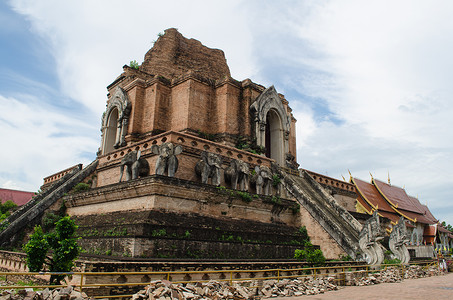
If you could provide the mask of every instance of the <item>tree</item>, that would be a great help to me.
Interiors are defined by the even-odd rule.
[[[31,272],[41,272],[46,264],[49,268],[49,272],[69,272],[74,265],[74,261],[77,257],[79,255],[80,249],[77,243],[77,238],[74,236],[77,226],[69,216],[65,216],[55,223],[55,230],[45,234],[40,225],[35,226],[34,233],[31,235],[28,243],[24,245],[23,249],[27,255],[27,264]],[[64,275],[51,275],[50,284],[57,284],[64,279]],[[50,249],[52,252],[52,256],[47,256]]]
[[[441,224],[442,226],[450,231],[453,231],[453,226],[449,224],[447,224],[444,220]]]
[[[11,213],[17,206],[18,205],[13,202],[14,201],[8,200],[3,203],[2,204],[0,199],[0,222],[7,218]]]

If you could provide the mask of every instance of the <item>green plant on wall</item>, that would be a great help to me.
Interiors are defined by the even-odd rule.
[[[272,183],[273,187],[277,188],[280,183],[281,183],[281,179],[280,179],[279,175],[275,174],[272,177]]]
[[[139,65],[137,61],[135,60],[132,61],[131,60],[129,66],[134,69],[139,69]]]
[[[305,261],[309,263],[311,263],[315,266],[322,266],[325,262],[325,258],[321,250],[319,249],[315,249],[313,245],[309,242],[307,241],[304,246],[304,249],[296,249],[295,251],[294,258],[301,261]]]
[[[91,188],[89,184],[82,182],[81,182],[79,183],[75,186],[74,187],[72,190],[74,193],[77,193],[88,190]]]

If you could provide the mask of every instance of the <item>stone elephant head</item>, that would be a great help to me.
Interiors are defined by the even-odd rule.
[[[233,159],[230,164],[230,165],[225,171],[225,176],[226,180],[230,181],[232,189],[238,189],[239,184],[239,190],[244,191],[248,191],[249,187],[249,177],[250,173],[249,166],[246,162],[239,160]]]
[[[213,185],[220,186],[221,177],[220,174],[220,170],[222,165],[222,161],[223,161],[221,156],[217,154],[208,152],[204,150],[201,154],[201,160],[197,162],[195,168],[196,174],[202,177],[202,183],[207,184],[210,177]]]
[[[121,182],[123,177],[124,171],[126,171],[126,182],[132,179],[136,179],[139,177],[143,177],[149,175],[149,169],[150,171],[149,165],[146,159],[140,157],[142,152],[135,150],[126,154],[122,159],[120,165],[120,173],[121,173],[120,177],[119,182]]]
[[[158,175],[163,175],[167,172],[167,177],[174,177],[175,174],[178,168],[178,160],[176,156],[182,153],[183,149],[181,145],[175,145],[171,143],[164,143],[159,146],[154,144],[152,147],[152,152],[157,155],[159,155],[156,162],[155,173]]]
[[[272,194],[272,184],[273,180],[272,176],[272,172],[269,167],[262,165],[264,166],[256,166],[255,169],[254,181],[256,185],[256,190],[257,194],[270,195]]]

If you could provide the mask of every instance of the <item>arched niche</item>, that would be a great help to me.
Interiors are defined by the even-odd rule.
[[[116,107],[111,110],[107,119],[105,130],[105,136],[103,145],[104,153],[108,153],[114,150],[114,145],[116,144],[117,130],[118,119],[119,113],[118,115],[118,110]]]
[[[131,104],[127,97],[127,93],[121,88],[117,87],[107,106],[106,110],[103,116],[101,132],[102,132],[102,143],[101,154],[107,154],[115,149],[126,145],[125,136],[126,136],[128,123],[131,110]]]
[[[282,166],[283,162],[282,159],[284,156],[283,150],[284,144],[283,140],[284,136],[282,123],[280,118],[278,114],[274,109],[270,109],[267,114],[266,117],[265,136],[265,140],[266,156],[273,159]]]
[[[250,107],[253,117],[254,126],[257,145],[266,147],[266,156],[267,156],[275,160],[280,166],[285,166],[285,154],[289,152],[289,146],[288,142],[290,131],[290,117],[287,115],[286,110],[274,86],[271,86],[264,91],[252,104]]]

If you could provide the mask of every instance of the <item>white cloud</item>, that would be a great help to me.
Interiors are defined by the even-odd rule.
[[[225,2],[185,1],[164,2],[142,1],[47,1],[16,0],[12,2],[16,11],[26,16],[31,21],[32,29],[50,41],[62,90],[68,96],[82,103],[100,115],[105,108],[106,88],[122,71],[122,66],[132,60],[142,61],[145,54],[152,46],[153,41],[157,39],[157,34],[170,27],[178,27],[183,35],[200,40],[209,47],[220,48],[225,51],[233,76],[246,77],[254,67],[248,62],[251,41],[249,30],[245,25],[246,15],[239,8],[240,1],[229,1]]]
[[[82,155],[87,152],[94,153],[98,146],[98,142],[92,133],[96,133],[96,128],[70,115],[70,112],[58,111],[51,107],[45,105],[38,99],[33,98],[23,99],[7,98],[0,95],[0,104],[2,108],[0,112],[0,135],[5,142],[0,150],[0,155],[2,159],[0,163],[0,186],[35,191],[42,183],[42,178],[78,163],[86,163],[90,161]]]

